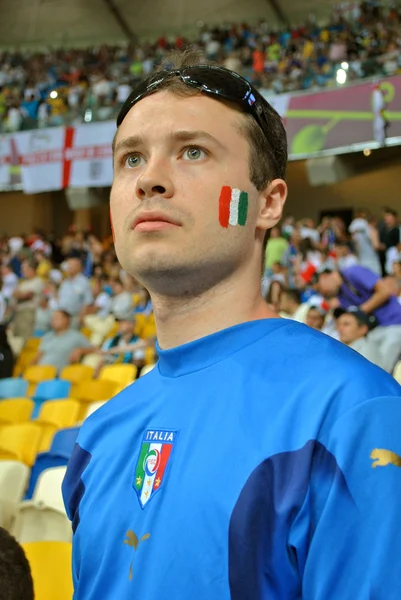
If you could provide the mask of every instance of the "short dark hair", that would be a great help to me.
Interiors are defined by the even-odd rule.
[[[387,207],[384,209],[384,213],[391,214],[392,216],[396,218],[398,215],[397,211],[389,207]]]
[[[301,300],[301,293],[299,290],[291,288],[283,288],[281,292],[281,294],[286,294],[289,299],[290,299],[299,305],[302,303]]]
[[[0,527],[0,592],[2,600],[34,600],[34,592],[33,581],[30,566],[23,549],[17,541],[4,529]]]

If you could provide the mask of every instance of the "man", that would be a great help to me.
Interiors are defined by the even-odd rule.
[[[325,320],[326,314],[324,310],[317,306],[310,306],[306,315],[305,324],[311,328],[320,331],[322,330]]]
[[[0,581],[1,597],[5,600],[34,600],[34,588],[30,566],[23,549],[20,545],[4,528],[0,527]]]
[[[93,297],[89,279],[82,274],[82,261],[78,252],[73,252],[66,262],[66,268],[67,278],[61,284],[59,290],[59,304],[73,317],[72,326],[78,327],[86,307],[92,305],[93,301]]]
[[[33,335],[36,309],[39,304],[44,288],[44,283],[42,279],[36,275],[37,262],[32,259],[27,259],[22,262],[21,268],[23,279],[18,285],[13,294],[13,301],[14,315],[12,319],[12,328],[15,336],[21,337],[26,340]]]
[[[266,248],[266,258],[265,262],[267,270],[271,270],[275,263],[280,263],[283,257],[283,256],[289,245],[288,241],[283,237],[282,238],[281,232],[279,227],[274,227],[271,231],[269,240],[268,240]]]
[[[51,322],[52,330],[44,335],[41,341],[38,354],[33,362],[37,364],[52,365],[60,370],[71,363],[74,351],[78,348],[90,348],[91,346],[87,338],[81,333],[70,327],[71,316],[67,311],[60,309],[52,312]]]
[[[286,288],[281,291],[279,301],[279,313],[281,317],[289,318],[301,323],[305,323],[306,316],[309,309],[309,304],[301,302],[301,293],[295,289]]]
[[[120,112],[114,147],[114,180],[110,199],[117,255],[123,268],[150,291],[157,325],[159,366],[92,415],[82,428],[63,485],[64,501],[74,529],[73,570],[76,600],[125,600],[134,596],[146,600],[255,600],[285,598],[360,600],[370,596],[397,599],[401,546],[397,497],[401,492],[401,472],[393,467],[372,469],[371,452],[377,466],[394,461],[401,452],[400,427],[401,416],[400,387],[392,378],[330,338],[297,323],[276,317],[261,298],[260,277],[266,231],[278,224],[285,200],[286,136],[280,117],[254,89],[236,74],[218,67],[199,66],[188,53],[176,69],[158,72],[135,89]]]
[[[13,271],[8,263],[6,263],[1,266],[0,274],[2,281],[2,294],[8,303],[11,299],[14,292],[18,285],[18,277]]]
[[[344,309],[355,306],[368,315],[373,315],[376,319],[378,325],[369,334],[369,340],[377,345],[383,359],[383,368],[391,373],[401,352],[401,305],[394,294],[393,285],[389,281],[381,279],[373,272],[363,266],[354,266],[340,271],[326,269],[317,275],[318,280],[317,287],[321,294],[332,301],[332,309],[335,305]]]
[[[371,318],[356,307],[350,307],[347,311],[341,310],[338,314],[337,323],[337,327],[339,334],[340,341],[359,353],[367,359],[378,366],[382,366],[382,358],[376,345],[366,338],[371,326]]]

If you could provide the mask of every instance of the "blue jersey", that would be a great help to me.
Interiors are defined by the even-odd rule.
[[[95,412],[83,425],[62,487],[66,506],[73,525],[73,570],[76,600],[389,600],[401,599],[401,388],[392,377],[340,343],[303,325],[280,318],[244,323],[174,349],[160,351],[157,367]]]

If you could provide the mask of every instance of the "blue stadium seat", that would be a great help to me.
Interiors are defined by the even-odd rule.
[[[78,434],[80,428],[78,427],[59,430],[55,435],[50,449],[48,452],[40,453],[37,456],[36,461],[32,468],[30,480],[25,499],[31,499],[34,491],[37,480],[40,474],[46,469],[59,466],[66,466],[72,453]]]
[[[5,378],[0,380],[0,399],[18,397],[26,397],[27,390],[29,385],[27,381],[21,378]]]
[[[51,380],[48,380],[38,383],[33,399],[35,403],[35,406],[32,415],[32,419],[34,419],[38,416],[42,403],[48,400],[68,398],[71,386],[71,382],[60,379],[55,379]]]

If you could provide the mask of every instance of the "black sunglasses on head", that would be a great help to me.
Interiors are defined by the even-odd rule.
[[[128,112],[137,102],[156,89],[167,79],[175,76],[179,77],[184,84],[197,89],[207,94],[227,100],[240,105],[244,111],[250,113],[255,119],[267,137],[268,126],[262,103],[268,104],[252,86],[248,81],[236,73],[225,68],[211,65],[200,65],[187,67],[179,70],[165,70],[157,73],[148,78],[136,87],[125,102],[117,118],[117,127],[121,124]]]

